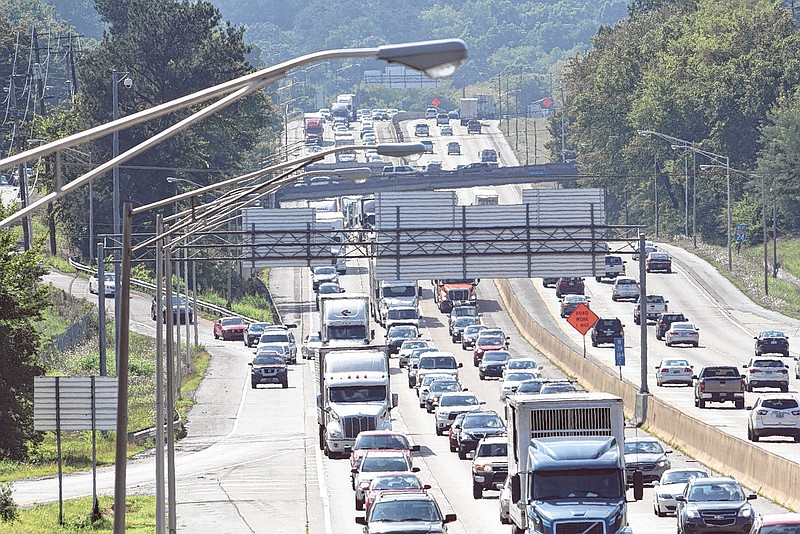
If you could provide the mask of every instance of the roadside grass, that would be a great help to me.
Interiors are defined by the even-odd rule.
[[[130,338],[129,433],[154,426],[155,415],[155,339],[132,332]],[[0,460],[0,482],[36,477],[56,475],[57,471],[57,446],[55,432],[45,432],[43,442],[30,451],[31,462],[22,463]],[[63,353],[49,368],[47,374],[51,376],[84,376],[99,375],[99,351],[97,340],[93,339],[79,347]],[[90,431],[76,432],[62,432],[62,468],[65,473],[74,472],[91,468],[91,457],[92,437]],[[209,363],[210,356],[202,347],[192,346],[192,365],[182,376],[182,401],[177,404],[184,419],[186,410],[193,404],[194,394]],[[97,466],[112,465],[115,459],[115,431],[97,432],[96,441]],[[113,323],[107,326],[108,352],[108,376],[116,376],[113,335]],[[128,444],[127,455],[131,457],[152,447],[154,443],[150,440],[139,444]]]
[[[36,329],[42,334],[43,342],[66,331],[69,326],[86,314],[94,312],[94,307],[89,303],[82,299],[75,298],[59,289],[49,287],[50,299],[53,305],[42,311],[41,318],[36,325]]]
[[[771,249],[768,256],[770,272],[767,280],[769,295],[764,294],[764,275],[763,248],[761,244],[750,246],[742,246],[740,250],[733,249],[733,271],[727,271],[727,247],[711,245],[699,241],[696,250],[689,239],[675,239],[672,244],[679,246],[701,257],[716,267],[718,271],[735,285],[754,302],[764,307],[795,318],[800,318],[800,287],[791,281],[780,278],[772,278]],[[800,279],[800,239],[778,240],[778,256],[781,270]]]
[[[53,268],[61,272],[65,273],[74,274],[78,274],[77,270],[69,264],[69,262],[65,260],[58,256],[46,256],[46,263]]]
[[[18,510],[17,520],[11,523],[0,522],[0,534],[42,534],[73,533],[82,531],[113,532],[113,497],[98,497],[101,518],[92,524],[92,497],[65,500],[63,504],[63,525],[58,525],[58,503],[56,502]],[[137,534],[151,533],[155,531],[155,496],[130,496],[126,497],[126,532]]]

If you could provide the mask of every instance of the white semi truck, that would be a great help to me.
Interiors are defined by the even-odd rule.
[[[320,302],[320,329],[321,350],[325,350],[364,347],[369,346],[375,333],[370,328],[369,305],[369,295],[346,293],[321,295]]]
[[[319,447],[328,457],[349,456],[359,432],[369,430],[390,430],[392,426],[390,412],[398,403],[398,395],[391,393],[388,352],[373,348],[361,350],[341,350],[321,351],[316,361],[317,403],[317,414],[319,434]]]
[[[566,393],[538,395],[510,395],[506,402],[506,418],[508,425],[508,456],[512,498],[509,513],[513,534],[558,534],[562,532],[596,532],[606,534],[632,534],[632,529],[628,526],[624,445],[624,416],[622,399],[606,393]],[[643,488],[641,471],[633,475],[634,498],[641,501]]]

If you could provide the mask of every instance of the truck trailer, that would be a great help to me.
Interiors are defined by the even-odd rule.
[[[575,533],[632,534],[627,518],[626,473],[624,450],[624,416],[622,399],[606,393],[563,393],[538,395],[509,395],[506,401],[506,418],[508,425],[508,454],[511,495],[509,513],[513,534],[548,534]],[[633,476],[634,498],[641,501],[643,490],[642,473],[638,470]]]

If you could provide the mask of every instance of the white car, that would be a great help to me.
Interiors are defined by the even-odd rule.
[[[402,451],[376,450],[369,450],[362,459],[358,467],[352,469],[352,485],[355,491],[355,510],[363,510],[366,493],[373,478],[383,473],[396,472],[419,472],[419,468],[414,468],[408,455]]]
[[[681,321],[672,323],[664,335],[666,346],[670,347],[676,344],[688,344],[694,347],[699,347],[699,327],[690,322],[685,322]]]
[[[505,482],[500,490],[500,494],[498,499],[499,505],[499,516],[501,524],[510,524],[511,520],[509,514],[511,503],[511,475],[508,475]]]
[[[405,340],[401,345],[398,354],[399,361],[399,365],[401,368],[406,366],[408,364],[410,355],[413,350],[419,348],[425,348],[430,346],[428,341],[418,340]]]
[[[693,376],[694,374],[693,367],[686,359],[663,359],[660,364],[655,367],[656,371],[656,380],[657,386],[662,386],[667,383],[680,384],[691,386],[693,385]]]
[[[676,497],[683,494],[685,488],[688,482],[692,478],[705,478],[709,477],[708,472],[700,469],[690,468],[676,468],[665,471],[658,482],[655,483],[653,494],[653,509],[655,514],[660,517],[676,512],[677,504]]]
[[[758,442],[761,437],[770,436],[785,436],[792,437],[795,442],[800,442],[800,404],[794,395],[769,395],[759,397],[754,406],[746,407],[749,411],[747,432],[749,440]]]
[[[765,387],[778,388],[784,393],[788,392],[789,384],[789,376],[788,365],[778,358],[754,357],[746,364],[742,366],[745,370],[745,390],[751,392],[758,387]]]
[[[444,432],[449,429],[457,415],[464,413],[476,412],[482,410],[482,406],[486,402],[478,400],[475,394],[467,392],[448,392],[441,395],[437,409],[435,411],[435,429],[437,435],[443,435]]]
[[[528,370],[524,371],[514,371],[506,373],[500,388],[500,400],[504,402],[506,396],[514,394],[517,388],[522,381],[538,378],[539,374],[540,374],[538,370]]]
[[[640,287],[637,280],[631,277],[623,276],[615,279],[612,289],[612,301],[625,300],[638,300],[640,293]]]
[[[328,282],[339,283],[339,276],[335,266],[321,266],[313,268],[312,279],[313,290],[317,291],[320,284]]]
[[[104,273],[104,295],[115,295],[115,275],[112,273]],[[99,293],[99,280],[96,274],[89,278],[88,289],[90,293],[97,294]]]
[[[503,376],[513,371],[529,371],[536,374],[536,378],[541,378],[544,366],[540,365],[532,358],[511,358],[506,365],[505,369],[503,369]]]

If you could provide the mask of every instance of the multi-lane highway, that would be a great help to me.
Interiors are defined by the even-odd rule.
[[[291,369],[289,390],[265,386],[255,390],[249,388],[247,363],[253,354],[239,342],[214,341],[208,321],[202,322],[201,341],[215,357],[197,394],[197,404],[189,415],[189,437],[179,443],[176,464],[179,532],[277,532],[345,533],[361,531],[356,524],[348,461],[326,459],[317,446],[313,363],[301,360]],[[796,333],[797,323],[757,308],[698,259],[665,246],[678,260],[675,274],[648,276],[648,291],[666,295],[671,309],[681,311],[702,327],[700,348],[667,348],[649,332],[650,361],[654,367],[661,356],[678,355],[688,358],[697,368],[708,363],[730,362],[740,364],[750,357],[753,333],[770,326]],[[442,506],[457,513],[459,521],[451,525],[450,532],[485,533],[509,531],[499,523],[497,492],[488,491],[480,501],[472,498],[469,463],[448,450],[447,438],[435,435],[432,416],[417,406],[415,393],[407,387],[404,373],[392,359],[392,389],[400,394],[400,405],[393,413],[394,427],[406,431],[421,448],[415,459],[425,483],[430,483]],[[286,322],[298,324],[297,340],[318,328],[308,270],[299,268],[272,269],[271,288]],[[442,350],[451,350],[464,365],[460,379],[486,403],[485,409],[502,412],[498,381],[479,381],[469,353],[450,341],[445,320],[433,303],[430,284],[423,282],[424,336]],[[495,123],[487,123],[483,134],[469,134],[453,121],[455,136],[440,138],[431,119],[435,154],[422,158],[442,160],[446,169],[475,161],[480,148],[496,148],[501,164],[516,164]],[[559,317],[553,290],[542,288],[539,280],[514,280],[512,286],[539,321],[565,341],[582,347],[581,338]],[[484,322],[504,329],[511,337],[512,355],[537,357],[545,367],[544,376],[559,377],[561,372],[526,343],[502,308],[492,280],[482,280],[478,291]],[[609,285],[586,280],[592,308],[602,316],[619,316],[626,323],[627,379],[638,382],[638,329],[632,326],[632,304],[611,302]],[[725,408],[695,409],[688,388],[655,388],[654,369],[649,373],[654,393],[736,435],[744,436],[744,412]],[[663,533],[675,531],[675,518],[656,518],[651,509],[652,489],[647,488],[644,501],[630,504],[630,521],[637,533]],[[22,505],[56,499],[56,482],[51,480],[15,483],[15,498]],[[130,462],[127,481],[131,492],[153,493],[153,460],[145,457]],[[341,283],[351,292],[367,292],[366,261],[352,261]],[[149,314],[149,296],[135,295],[131,313],[136,329],[143,333],[155,333]],[[91,494],[90,477],[84,474],[65,477],[65,497]],[[798,445],[778,439],[757,444],[790,458]],[[54,275],[52,282],[85,296],[85,282]],[[109,494],[113,487],[113,470],[100,469],[98,490]],[[519,187],[498,188],[501,203],[519,203]],[[592,356],[612,364],[613,348],[589,349]],[[450,138],[461,142],[462,156],[448,156],[445,151]],[[764,499],[755,502],[758,512],[773,512],[779,509]],[[378,125],[379,140],[389,140],[389,124]],[[675,467],[692,462],[676,452],[672,457]],[[629,274],[638,272],[636,263],[627,258]],[[401,125],[411,137],[412,121]],[[380,328],[376,328],[376,341],[382,341]],[[470,195],[459,193],[459,198],[466,202]],[[748,403],[758,394],[748,394]]]

